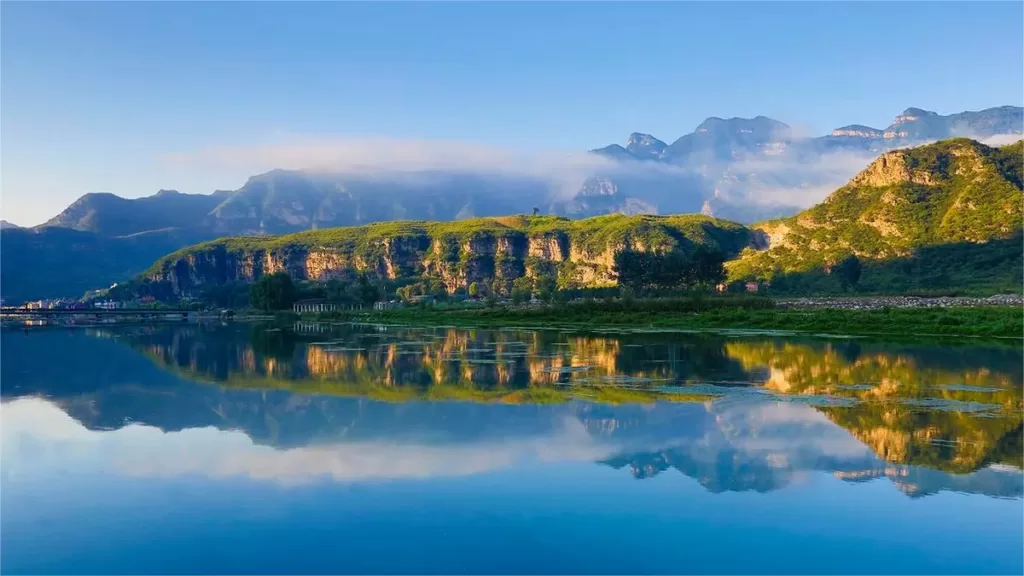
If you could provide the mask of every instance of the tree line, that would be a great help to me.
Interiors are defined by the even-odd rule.
[[[323,299],[342,306],[368,306],[380,300],[382,296],[382,289],[364,273],[360,273],[352,280],[334,278],[321,285],[296,285],[285,271],[266,275],[249,285],[249,305],[257,309],[268,311],[289,309],[299,299]]]
[[[703,246],[699,246],[690,253],[677,250],[662,253],[622,250],[615,255],[612,271],[620,287],[638,296],[652,291],[678,291],[702,287],[713,287],[725,281],[726,275],[724,267],[725,257],[721,252]]]

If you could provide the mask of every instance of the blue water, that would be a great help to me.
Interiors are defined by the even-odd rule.
[[[543,343],[524,331],[521,340],[534,342],[507,370],[470,361],[441,377],[435,368],[461,349],[480,350],[508,334],[453,331],[426,341],[420,333],[396,332],[391,342],[420,350],[420,356],[354,345],[323,355],[313,335],[276,349],[247,328],[5,332],[3,338],[0,468],[0,569],[5,573],[1021,573],[1024,569],[1024,479],[1020,467],[1020,350],[871,344],[835,355],[831,344],[773,339],[727,341],[695,336],[545,336]],[[498,401],[484,393],[521,392],[517,378],[547,379],[539,368],[561,349],[602,376],[671,378],[670,385],[701,390],[711,380],[719,392],[706,398],[653,397],[610,404],[580,383],[550,383],[573,394],[555,403]],[[906,389],[878,402],[851,390],[837,407],[817,387],[807,400],[812,383],[857,376],[868,363],[879,390]],[[960,412],[954,392],[988,398],[979,414]],[[474,387],[477,399],[453,398],[438,386]],[[366,344],[361,335],[341,330],[334,338]],[[796,365],[818,375],[803,385]],[[798,385],[799,401],[780,390]],[[942,386],[957,379],[966,392]]]

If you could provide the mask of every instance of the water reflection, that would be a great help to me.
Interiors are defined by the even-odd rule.
[[[808,473],[824,472],[850,483],[883,477],[911,497],[947,490],[1019,498],[1022,494],[1022,352],[1012,347],[959,347],[759,338],[726,338],[678,334],[391,328],[346,325],[290,329],[261,325],[194,325],[83,332],[4,333],[2,344],[4,478],[31,465],[67,469],[71,453],[92,465],[131,476],[166,477],[197,474],[213,478],[241,476],[298,486],[319,480],[358,481],[471,475],[540,463],[595,462],[645,480],[675,470],[712,491],[770,491],[801,483]]]

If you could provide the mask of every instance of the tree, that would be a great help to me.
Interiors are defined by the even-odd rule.
[[[400,287],[396,291],[396,296],[403,301],[410,301],[412,294],[411,295],[412,288],[411,284],[406,286]]]
[[[295,287],[289,275],[283,271],[268,275],[265,275],[249,287],[250,304],[254,307],[266,311],[289,309],[294,302],[296,297]]]
[[[479,287],[477,282],[472,282],[468,288],[468,293],[471,298],[477,298],[479,293]]]
[[[333,278],[326,283],[325,290],[325,296],[328,301],[347,306],[357,303],[359,301],[357,285],[349,281]]]
[[[635,293],[639,293],[648,281],[650,273],[650,259],[647,254],[628,250],[624,250],[615,254],[612,271],[620,285],[628,287]]]
[[[537,207],[533,207],[533,216],[537,216],[539,213],[539,208]]]
[[[514,303],[520,304],[531,299],[533,288],[533,283],[531,278],[527,276],[523,276],[512,281],[511,297]]]
[[[536,291],[540,299],[546,303],[550,303],[554,298],[557,292],[557,282],[554,276],[550,275],[541,275],[536,280]]]
[[[839,262],[834,269],[844,290],[846,290],[857,285],[861,276],[862,271],[862,267],[860,262],[856,255],[851,254]]]
[[[672,251],[662,255],[648,255],[648,273],[644,284],[660,289],[667,290],[678,289],[689,283],[691,263],[684,253],[677,251]]]
[[[726,277],[724,265],[725,257],[720,251],[713,250],[701,245],[694,252],[690,258],[688,280],[687,284],[702,284],[714,286],[724,281]]]
[[[505,294],[505,285],[504,281],[498,278],[494,278],[491,283],[489,292],[492,297],[497,298]]]
[[[692,262],[683,251],[675,250],[662,254],[626,250],[616,254],[613,266],[613,272],[621,286],[629,289],[632,294],[640,296],[645,289],[652,288],[666,290],[678,289],[694,282],[695,273]]]
[[[365,272],[360,274],[357,280],[358,290],[358,296],[359,302],[363,305],[372,305],[380,299],[380,290],[378,286],[370,282],[370,280]]]
[[[428,279],[426,286],[426,294],[431,296],[439,300],[445,300],[448,296],[447,288],[443,282],[438,279]]]

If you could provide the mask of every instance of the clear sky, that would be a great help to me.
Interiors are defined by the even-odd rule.
[[[884,127],[904,108],[914,106],[949,113],[1024,102],[1024,5],[1019,2],[808,3],[461,3],[111,2],[101,3],[3,2],[0,6],[2,81],[0,88],[0,216],[30,226],[50,218],[86,191],[106,191],[129,197],[149,195],[162,187],[201,193],[240,187],[252,170],[273,168],[273,154],[221,166],[216,162],[191,162],[212,149],[229,149],[244,157],[251,148],[313,138],[378,139],[523,150],[583,150],[623,141],[631,131],[649,132],[670,143],[709,116],[770,116],[815,134],[852,122]]]

